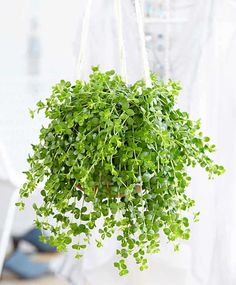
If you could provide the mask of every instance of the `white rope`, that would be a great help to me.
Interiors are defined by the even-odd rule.
[[[145,81],[147,86],[150,87],[151,85],[151,80],[150,76],[148,58],[145,44],[144,23],[143,16],[143,12],[141,6],[140,0],[135,0],[135,4],[136,10],[137,20],[139,35],[141,47],[141,51],[143,64]],[[81,36],[81,45],[76,68],[76,75],[78,79],[80,79],[84,63],[85,56],[86,44],[88,37],[90,17],[92,0],[86,0],[87,2],[85,14],[83,20]],[[119,48],[120,52],[121,66],[121,74],[125,81],[127,74],[126,67],[126,58],[124,42],[123,33],[122,19],[121,6],[121,0],[116,0],[116,11],[118,26]]]
[[[126,58],[126,54],[124,42],[123,30],[122,19],[122,15],[121,0],[115,0],[115,5],[117,21],[118,32],[118,36],[119,48],[120,59],[121,75],[126,82],[127,80],[127,75]]]
[[[144,23],[143,16],[143,12],[141,6],[140,0],[135,0],[135,4],[137,19],[139,35],[141,47],[142,58],[144,71],[144,75],[147,87],[150,87],[151,85],[150,71],[149,68],[148,57],[146,48],[145,43]]]
[[[166,21],[165,38],[165,57],[164,61],[165,71],[164,77],[165,81],[168,81],[170,77],[170,58],[169,60],[170,54],[170,0],[166,0]]]
[[[85,56],[86,44],[88,38],[89,26],[90,19],[91,7],[92,0],[86,0],[87,3],[84,17],[83,19],[81,37],[81,41],[79,54],[76,69],[76,75],[78,79],[81,79],[82,69],[83,69]]]

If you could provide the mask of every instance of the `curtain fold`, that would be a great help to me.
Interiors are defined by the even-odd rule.
[[[198,170],[194,171],[194,178],[190,189],[197,202],[197,206],[201,212],[201,220],[199,224],[193,226],[192,237],[190,242],[192,255],[191,262],[191,274],[187,284],[196,285],[231,285],[236,284],[236,248],[235,244],[236,236],[236,213],[235,209],[236,197],[235,193],[236,161],[236,137],[235,118],[236,96],[234,71],[236,62],[236,1],[210,0],[208,1],[198,1],[190,14],[190,21],[182,36],[173,48],[173,76],[183,82],[184,90],[180,103],[196,118],[201,117],[204,130],[212,137],[218,148],[216,159],[226,167],[226,172],[222,177],[218,178],[213,182],[203,178]]]

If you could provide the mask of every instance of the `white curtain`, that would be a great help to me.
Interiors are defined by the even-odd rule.
[[[236,129],[235,125],[236,111],[235,69],[236,61],[236,1],[224,0],[198,0],[189,13],[190,20],[183,35],[173,48],[173,76],[183,82],[184,90],[181,102],[191,113],[194,118],[201,117],[204,130],[212,137],[218,148],[216,159],[226,167],[226,174],[212,182],[202,177],[202,171],[193,171],[194,179],[190,190],[197,202],[197,206],[201,212],[201,219],[199,224],[193,225],[191,242],[191,273],[187,283],[193,285],[231,285],[236,284],[236,197],[235,193],[236,161]]]

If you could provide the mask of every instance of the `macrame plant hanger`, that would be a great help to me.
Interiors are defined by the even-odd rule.
[[[151,81],[147,53],[145,43],[144,23],[143,18],[143,13],[142,6],[140,0],[135,0],[135,7],[137,20],[139,39],[140,43],[142,63],[144,72],[144,77],[147,87],[151,87]],[[91,12],[92,0],[87,0],[84,17],[83,17],[81,37],[81,41],[79,54],[76,69],[76,78],[81,79],[85,58],[86,44],[88,39],[90,19]],[[127,82],[127,74],[126,53],[123,32],[122,10],[121,1],[123,0],[115,0],[115,8],[117,25],[118,35],[119,48],[120,68],[120,72],[123,79]],[[122,1],[128,1],[124,0]]]

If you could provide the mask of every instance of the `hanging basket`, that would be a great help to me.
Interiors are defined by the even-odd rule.
[[[136,184],[135,187],[134,192],[137,193],[141,193],[142,191],[142,187],[140,183],[138,184]],[[114,185],[111,183],[104,183],[105,187],[106,186],[108,194],[110,191],[111,193],[111,187]],[[84,189],[80,186],[82,185],[77,184],[75,187],[75,188],[83,193],[84,193]],[[125,196],[125,194],[121,194],[119,193],[115,195],[114,196],[114,197],[119,198],[124,198]],[[98,184],[97,186],[96,186],[91,190],[96,194],[99,188]]]

